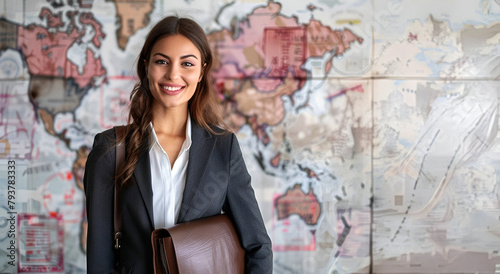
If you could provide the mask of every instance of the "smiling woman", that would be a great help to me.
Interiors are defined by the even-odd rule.
[[[150,60],[145,60],[146,70],[150,90],[154,98],[153,109],[153,113],[158,113],[153,117],[163,117],[169,111],[178,111],[187,114],[188,102],[194,94],[198,83],[202,77],[203,64],[201,60],[201,53],[193,43],[183,35],[174,35],[162,38],[156,42],[152,50]],[[152,125],[156,125],[155,120]]]
[[[191,19],[170,16],[158,22],[149,33],[141,50],[137,67],[138,82],[132,91],[129,116],[124,136],[116,141],[115,128],[96,135],[93,147],[87,159],[84,181],[88,222],[87,255],[87,273],[153,273],[153,259],[150,235],[154,229],[215,215],[225,212],[232,220],[245,254],[245,273],[271,273],[273,260],[270,239],[265,228],[251,184],[251,178],[246,168],[236,136],[229,131],[222,118],[210,76],[213,57],[203,29]],[[122,235],[121,248],[116,252],[113,248],[113,199],[115,177],[120,184]],[[115,144],[125,142],[125,157],[123,165],[115,173]]]
[[[149,84],[149,89],[154,99],[152,107],[153,117],[152,124],[161,148],[167,153],[171,168],[172,168],[181,148],[186,136],[186,123],[188,111],[188,103],[194,94],[198,83],[202,78],[202,70],[201,53],[193,43],[183,35],[177,34],[178,35],[167,36],[160,39],[155,43],[150,55],[149,60],[145,60],[146,72]]]

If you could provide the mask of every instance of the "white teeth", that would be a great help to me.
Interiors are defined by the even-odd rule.
[[[162,88],[170,91],[177,91],[181,89],[181,87],[174,87],[166,86],[162,86]]]

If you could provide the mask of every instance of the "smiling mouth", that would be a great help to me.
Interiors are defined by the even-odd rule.
[[[163,89],[174,92],[177,91],[181,90],[184,87],[180,87],[166,86],[161,86]]]
[[[175,86],[167,85],[169,86],[164,85],[160,85],[160,87],[163,91],[165,93],[168,95],[176,95],[181,93],[185,88],[185,86]]]

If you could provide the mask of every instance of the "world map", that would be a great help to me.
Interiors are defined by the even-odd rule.
[[[155,1],[151,0],[32,0],[14,1],[2,0],[0,6],[0,182],[0,273],[49,272],[85,273],[86,237],[87,230],[83,184],[85,164],[95,133],[125,123],[130,92],[137,80],[134,69],[138,54],[148,30],[165,15],[176,14],[192,17],[204,28],[216,58],[212,74],[219,101],[228,122],[238,137],[268,232],[273,242],[274,273],[432,273],[493,272],[500,259],[500,206],[498,112],[500,81],[500,2],[492,0],[470,1],[462,6],[447,0],[438,5],[432,1],[383,0],[371,1],[316,0],[312,1],[214,0]],[[15,215],[19,216],[13,229],[8,220]],[[15,183],[9,172],[15,168]]]

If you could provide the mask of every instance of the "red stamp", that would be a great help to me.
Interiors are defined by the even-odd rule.
[[[271,27],[264,29],[264,44],[265,56],[264,63],[269,77],[285,78],[289,73],[296,78],[302,78],[307,76],[305,71],[301,69],[306,59],[307,42],[306,35],[306,31],[304,27]]]
[[[19,237],[18,246],[19,257],[18,272],[37,272],[41,273],[54,272],[64,272],[63,254],[64,246],[64,236],[62,215],[58,214],[50,216],[31,214],[18,214],[18,233]]]

